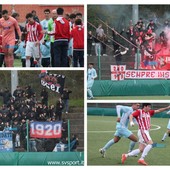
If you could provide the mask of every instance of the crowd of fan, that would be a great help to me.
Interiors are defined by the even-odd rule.
[[[147,20],[146,22],[141,18],[140,18],[137,23],[133,25],[131,20],[128,27],[121,30],[115,30],[115,28],[112,28],[112,36],[106,34],[102,26],[106,24],[99,24],[98,29],[97,27],[96,32],[94,36],[90,30],[88,33],[88,53],[91,57],[92,53],[92,46],[94,42],[95,44],[95,52],[96,56],[100,55],[107,56],[107,54],[106,47],[110,44],[107,42],[111,42],[113,45],[113,52],[116,53],[114,52],[118,50],[122,53],[123,49],[119,44],[122,44],[121,37],[120,39],[121,36],[125,37],[128,41],[123,41],[123,45],[125,48],[124,50],[129,50],[128,54],[135,58],[137,53],[137,49],[139,49],[138,53],[139,53],[140,57],[139,62],[143,62],[145,67],[147,67],[151,62],[153,70],[156,66],[154,65],[155,55],[158,54],[163,48],[164,52],[168,51],[168,41],[169,41],[168,37],[170,30],[170,24],[169,20],[165,20],[163,23],[159,23],[156,19],[152,19],[148,22]],[[101,53],[99,54],[98,48],[100,47],[100,48]],[[120,58],[120,63],[117,65],[121,64],[121,59]],[[112,38],[115,41],[111,41]]]
[[[40,95],[41,100],[37,100],[37,96],[35,92],[31,86],[22,87],[18,86],[17,87],[12,96],[10,92],[6,87],[5,90],[0,90],[0,96],[4,97],[3,98],[3,104],[0,109],[0,131],[4,131],[8,130],[12,127],[13,138],[14,150],[18,147],[24,147],[26,150],[26,134],[27,136],[26,131],[27,126],[26,125],[26,121],[29,120],[29,122],[36,121],[49,121],[47,122],[56,121],[62,121],[62,139],[38,139],[30,138],[29,144],[30,148],[30,151],[53,151],[54,148],[56,144],[62,141],[63,143],[67,144],[68,128],[67,121],[61,117],[62,111],[64,107],[64,104],[60,98],[57,102],[55,107],[55,105],[50,105],[48,108],[48,92],[43,88]],[[76,146],[78,143],[78,139],[76,136],[77,140]]]

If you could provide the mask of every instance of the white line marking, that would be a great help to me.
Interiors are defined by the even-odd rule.
[[[88,131],[88,133],[115,133],[115,131]],[[155,126],[157,128],[153,128],[149,130],[151,131],[158,130],[162,127],[160,126],[151,124],[151,126]],[[130,130],[133,132],[137,132],[139,130]]]

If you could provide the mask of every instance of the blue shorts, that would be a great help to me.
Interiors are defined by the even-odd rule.
[[[93,84],[94,84],[94,80],[92,79],[93,80],[88,80],[87,83],[87,88],[92,88]]]
[[[116,127],[116,131],[114,135],[115,136],[124,137],[128,138],[129,136],[133,134],[132,132],[125,127],[121,127],[123,126],[121,124],[117,122]]]
[[[167,126],[167,130],[168,128],[170,131],[170,118]]]

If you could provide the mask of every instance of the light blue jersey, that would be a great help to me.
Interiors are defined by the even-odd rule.
[[[97,76],[96,70],[93,68],[89,68],[87,74],[87,88],[91,88],[93,86],[94,80]]]
[[[51,19],[47,20],[45,19],[40,22],[40,23],[42,27],[43,30],[48,31],[48,23],[50,20]]]
[[[18,45],[18,49],[13,53],[15,54],[20,53],[21,55],[21,59],[26,59],[25,52],[26,50],[25,46],[25,42],[23,41]]]
[[[133,133],[129,130],[128,131],[129,115],[131,115],[133,111],[132,107],[127,106],[117,105],[116,108],[117,114],[120,119],[120,122],[117,122],[116,129],[116,131],[114,135],[116,136],[123,137],[123,136],[127,138]],[[121,115],[122,112],[122,117]]]
[[[121,125],[124,127],[128,128],[129,118],[130,115],[133,111],[132,107],[127,106],[122,106],[120,105],[116,106],[117,111],[117,113],[120,108],[120,111],[122,114],[120,121]]]

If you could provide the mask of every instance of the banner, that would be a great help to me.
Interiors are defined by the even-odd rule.
[[[65,144],[61,142],[59,142],[59,144],[58,142],[53,150],[53,152],[61,152],[68,151],[68,146],[69,148],[68,144]],[[75,138],[70,144],[70,151],[73,151],[73,148],[77,141]]]
[[[62,134],[62,122],[31,122],[30,125],[30,137],[37,138],[61,138]]]
[[[50,74],[44,70],[43,70],[39,76],[41,79],[41,85],[47,88],[48,89],[53,90],[51,91],[56,92],[62,94],[63,92],[64,85],[65,81],[65,77],[64,75],[56,74]]]
[[[126,70],[126,66],[124,65],[111,65],[111,80],[116,80],[133,79],[170,79],[170,71],[162,70]]]
[[[12,134],[13,133],[9,132],[0,131],[0,152],[13,152],[13,145],[12,138]]]
[[[111,65],[111,80],[124,80],[124,76],[126,68],[126,65]]]

